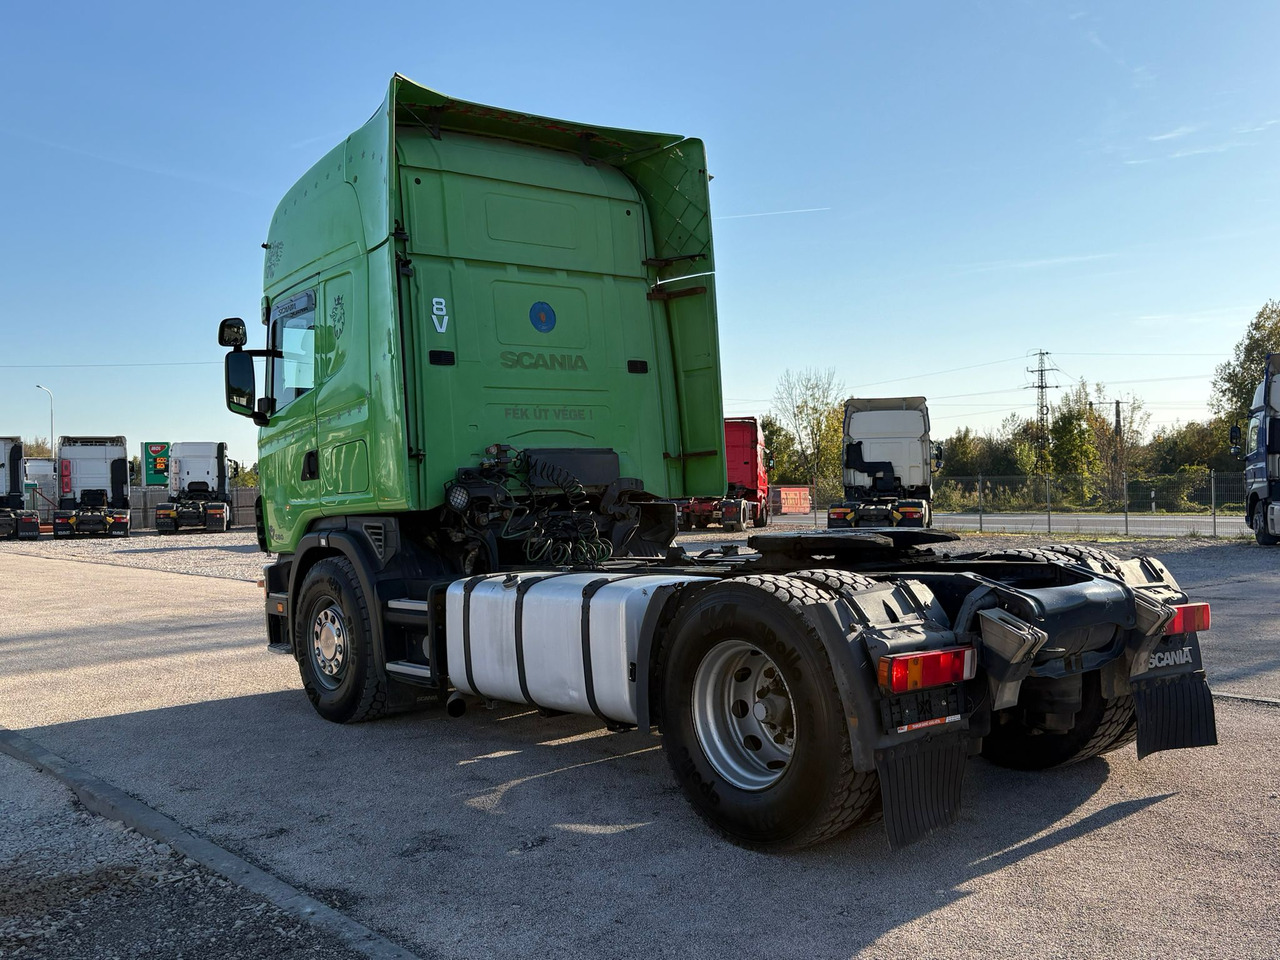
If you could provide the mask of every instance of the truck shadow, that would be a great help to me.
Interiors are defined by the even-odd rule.
[[[715,836],[684,801],[663,760],[660,737],[609,733],[584,717],[542,718],[524,709],[473,710],[454,721],[437,708],[370,724],[337,726],[319,719],[298,689],[38,727],[22,733],[297,886],[316,891],[371,926],[433,954],[441,943],[466,943],[468,955],[508,955],[514,946],[558,956],[599,956],[601,942],[614,943],[611,955],[649,955],[644,940],[678,944],[682,956],[764,955],[849,956],[898,928],[969,895],[968,884],[1111,827],[1172,795],[1159,792],[1108,804],[1082,815],[1109,776],[1108,761],[1096,760],[1040,775],[1005,771],[976,760],[969,764],[960,823],[902,851],[889,851],[881,824],[861,826],[825,845],[788,856],[740,850]],[[616,939],[638,923],[644,930],[633,946]],[[744,902],[768,902],[768,910],[744,910]]]

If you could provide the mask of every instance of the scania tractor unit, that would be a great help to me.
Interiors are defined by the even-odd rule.
[[[932,525],[932,448],[927,404],[924,397],[899,398],[850,398],[844,406],[844,499],[828,507],[828,528],[897,526],[928,527]]]
[[[58,506],[53,515],[53,531],[55,538],[89,535],[128,536],[130,531],[129,464],[125,437],[59,437],[57,449]]]
[[[679,502],[681,530],[703,529],[712,524],[721,524],[726,531],[741,531],[749,524],[757,528],[767,526],[769,514],[769,459],[762,428],[753,416],[724,419],[724,432],[728,485],[727,494],[722,498],[699,498]]]
[[[167,469],[169,488],[169,501],[156,506],[155,521],[157,534],[174,533],[184,529],[224,532],[230,528],[232,517],[229,468],[236,469],[227,459],[225,443],[203,442],[181,442],[170,445]]]
[[[0,437],[0,539],[38,539],[40,531],[38,512],[28,508],[24,498],[26,475],[23,443],[19,437]]]
[[[308,171],[278,205],[265,245],[264,348],[250,348],[243,319],[222,320],[228,408],[259,423],[258,539],[276,558],[264,570],[267,645],[297,659],[305,692],[322,718],[346,723],[439,704],[452,716],[499,701],[596,718],[610,730],[659,731],[675,780],[706,823],[731,841],[754,849],[794,849],[827,839],[879,811],[896,847],[956,821],[967,758],[979,752],[1010,767],[1045,768],[1094,756],[1136,740],[1139,754],[1217,742],[1197,633],[1209,627],[1208,605],[1191,602],[1157,559],[1124,560],[1079,546],[952,557],[937,551],[953,534],[899,527],[769,534],[691,554],[674,545],[677,499],[721,496],[727,488],[708,182],[704,145],[696,139],[578,124],[454,99],[396,76],[375,116]],[[262,393],[254,376],[257,359],[266,359]]]
[[[1255,391],[1244,437],[1238,425],[1231,426],[1232,452],[1245,460],[1244,481],[1246,504],[1246,523],[1254,532],[1256,541],[1261,545],[1280,545],[1280,369],[1280,354],[1268,354],[1265,360],[1262,380]]]

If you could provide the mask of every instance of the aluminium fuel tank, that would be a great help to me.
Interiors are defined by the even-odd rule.
[[[446,600],[447,646],[450,680],[462,693],[585,715],[632,725],[637,724],[637,672],[648,668],[637,663],[644,618],[659,588],[712,579],[677,575],[588,572],[530,572],[477,576],[450,585]]]

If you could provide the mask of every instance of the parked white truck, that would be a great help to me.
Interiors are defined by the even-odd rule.
[[[1232,452],[1245,460],[1244,476],[1246,504],[1246,523],[1254,532],[1256,541],[1263,546],[1280,544],[1280,371],[1275,370],[1280,363],[1280,354],[1268,354],[1264,364],[1263,377],[1254,395],[1244,436],[1237,424],[1231,427]]]
[[[832,528],[897,526],[927,527],[932,525],[932,472],[934,455],[927,404],[925,397],[899,397],[895,398],[851,398],[846,401],[844,412],[844,499],[829,506],[827,527]]]
[[[128,536],[130,531],[129,464],[125,437],[60,437],[57,450],[58,506],[53,515],[54,538],[87,535]]]
[[[168,464],[169,500],[156,508],[155,522],[157,533],[174,533],[184,528],[223,532],[230,528],[232,512],[229,483],[236,466],[228,461],[225,443],[205,442],[184,442],[171,444]]]
[[[24,504],[24,485],[26,476],[23,444],[19,437],[0,437],[0,539],[37,539],[39,535],[39,515]]]

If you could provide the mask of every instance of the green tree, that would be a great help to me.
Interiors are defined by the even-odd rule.
[[[1247,419],[1253,395],[1262,378],[1265,359],[1268,353],[1280,353],[1280,301],[1269,300],[1258,311],[1234,349],[1233,359],[1218,365],[1215,371],[1209,405],[1213,413],[1224,418],[1228,425]]]
[[[1099,471],[1101,461],[1095,441],[1093,422],[1095,415],[1091,407],[1087,385],[1082,380],[1065,393],[1054,407],[1049,429],[1049,459],[1054,474],[1079,476],[1092,479]]]
[[[241,467],[238,472],[233,475],[230,482],[230,487],[246,487],[250,488],[259,486],[260,479],[258,472],[258,465],[256,462],[250,467]]]
[[[794,438],[774,415],[764,415],[760,420],[767,450],[775,463],[769,472],[770,480],[772,484],[808,484],[812,480],[803,478],[797,457]]]
[[[49,440],[43,437],[30,437],[23,439],[23,453],[24,457],[33,458],[43,458],[52,457],[52,451]]]
[[[1185,424],[1175,424],[1172,428],[1157,433],[1143,451],[1142,468],[1154,475],[1173,474],[1183,467],[1202,467],[1228,473],[1238,472],[1241,464],[1230,454],[1228,438],[1229,426],[1225,418],[1221,417],[1205,421],[1192,421]]]
[[[836,380],[834,367],[823,370],[808,368],[802,371],[785,370],[775,389],[773,405],[777,423],[791,436],[794,443],[795,463],[803,483],[813,482],[839,487],[842,469],[843,407],[843,384]]]

